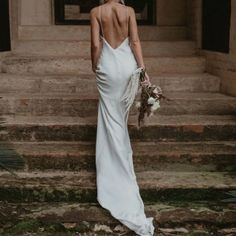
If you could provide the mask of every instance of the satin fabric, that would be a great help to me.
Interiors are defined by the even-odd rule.
[[[140,191],[137,182],[133,164],[133,152],[130,141],[127,124],[127,120],[129,112],[126,111],[124,101],[120,100],[126,88],[132,73],[138,68],[134,55],[130,47],[128,36],[116,49],[112,48],[102,35],[103,46],[96,72],[96,81],[99,94],[99,99],[97,123],[96,150],[96,170],[97,192],[97,199],[100,205],[111,213],[111,215],[132,230],[138,235],[143,236],[149,236],[154,234],[153,217],[146,217],[144,209],[144,204],[140,195]]]

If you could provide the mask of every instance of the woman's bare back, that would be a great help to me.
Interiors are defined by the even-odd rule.
[[[145,68],[142,51],[141,45],[138,33],[138,29],[137,24],[135,12],[133,8],[129,6],[124,5],[115,0],[108,0],[108,2],[92,9],[90,13],[91,25],[91,49],[92,71],[96,72],[97,63],[100,56],[101,48],[101,35],[103,38],[113,49],[117,49],[128,37],[129,41],[129,44],[136,59],[138,66]],[[147,72],[145,76],[147,81],[149,81],[149,76],[148,78]]]
[[[107,3],[100,6],[98,7],[101,8],[97,10],[100,12],[98,13],[101,32],[102,35],[112,48],[117,48],[129,35],[129,11],[127,6],[117,3],[111,2],[113,3]]]

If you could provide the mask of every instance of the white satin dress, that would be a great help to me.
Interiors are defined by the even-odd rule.
[[[100,205],[111,213],[111,215],[136,233],[137,235],[146,236],[154,235],[153,217],[146,217],[144,210],[144,204],[140,195],[133,164],[133,152],[131,146],[127,125],[128,115],[129,112],[126,111],[124,102],[121,102],[121,98],[129,81],[131,75],[138,67],[136,60],[130,47],[128,36],[115,50],[106,40],[103,33],[102,37],[103,43],[103,48],[98,63],[96,73],[96,81],[99,94],[99,98],[96,143],[96,164],[97,198]],[[101,31],[103,32],[101,18],[101,6],[99,7],[100,15],[100,21]]]

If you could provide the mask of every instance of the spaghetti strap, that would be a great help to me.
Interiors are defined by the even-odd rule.
[[[104,34],[102,22],[102,6],[99,6],[99,18],[101,30],[102,36],[104,39]],[[129,16],[128,12],[129,14],[128,9],[127,5],[126,7],[125,5],[126,9],[126,16],[127,30],[127,38],[129,35]]]

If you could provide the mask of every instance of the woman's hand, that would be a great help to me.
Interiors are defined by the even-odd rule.
[[[92,71],[95,73],[97,73],[97,71],[99,68],[98,64],[97,63],[93,65],[92,66]]]
[[[150,86],[151,84],[149,76],[146,71],[145,73],[145,80],[142,82],[141,83],[142,87],[143,85],[146,86]]]
[[[97,67],[98,66],[92,66],[92,70],[95,74],[96,73]]]

